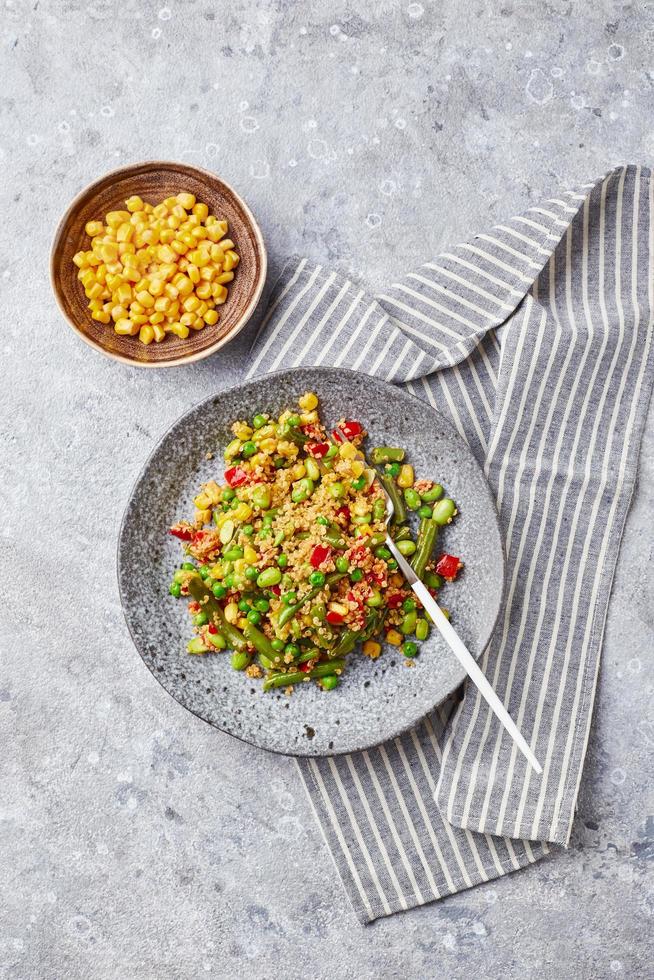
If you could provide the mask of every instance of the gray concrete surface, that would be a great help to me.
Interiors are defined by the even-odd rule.
[[[209,729],[165,696],[131,647],[118,602],[114,564],[117,527],[130,486],[151,446],[179,412],[238,376],[249,335],[206,363],[173,372],[142,373],[115,365],[83,346],[61,320],[50,294],[46,265],[53,226],[68,200],[89,180],[120,163],[154,157],[180,159],[215,169],[245,194],[267,235],[273,276],[292,250],[359,272],[372,286],[561,186],[591,178],[618,161],[652,162],[654,3],[562,0],[539,3],[481,0],[304,3],[191,0],[7,0],[2,4],[0,281],[2,285],[0,529],[4,562],[1,641],[0,975],[14,980],[232,978],[594,978],[651,976],[654,884],[647,862],[652,856],[652,715],[654,448],[652,415],[643,447],[640,486],[629,518],[608,624],[596,717],[571,848],[530,869],[443,902],[362,928],[353,919],[291,762],[265,755]]]

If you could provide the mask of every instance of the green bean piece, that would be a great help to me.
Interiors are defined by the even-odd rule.
[[[408,508],[413,511],[417,510],[421,505],[420,494],[412,488],[404,488],[404,498]]]
[[[402,462],[405,457],[405,450],[401,448],[387,447],[374,447],[371,452],[371,459],[374,465],[379,465],[385,463]]]
[[[382,532],[378,532],[365,539],[363,543],[373,550],[381,544],[385,543],[386,539],[386,534]]]
[[[435,520],[428,518],[423,518],[420,523],[418,534],[417,549],[411,564],[413,569],[418,577],[422,579],[426,566],[430,559],[436,542],[439,526]]]
[[[402,524],[406,522],[407,518],[406,509],[403,496],[393,478],[384,474],[380,474],[380,479],[393,504],[394,511],[393,522],[396,524]]]
[[[239,629],[227,621],[222,608],[199,575],[190,575],[188,581],[189,592],[208,614],[213,623],[224,636],[229,647],[237,651],[243,651],[247,649],[247,641]]]
[[[327,676],[343,670],[345,663],[344,659],[331,659],[316,666],[306,673],[302,672],[278,673],[269,677],[264,681],[263,690],[267,691],[271,689],[293,685],[304,682],[308,678],[318,678]]]
[[[290,441],[301,447],[303,447],[307,441],[307,436],[296,426],[292,426],[287,422],[280,425],[278,432],[279,438],[286,441]]]
[[[342,536],[342,530],[337,524],[333,523],[329,525],[329,526],[324,536],[325,541],[331,545],[331,546],[340,550],[346,548],[346,544]]]
[[[251,663],[252,657],[247,651],[236,651],[231,658],[231,665],[234,670],[241,671],[245,670]]]
[[[409,635],[414,634],[417,623],[417,611],[414,609],[404,615],[403,619],[400,625],[400,632],[405,635]]]
[[[443,495],[444,491],[443,487],[440,484],[436,484],[429,489],[423,492],[420,495],[423,501],[427,503],[432,503],[440,500]]]
[[[415,631],[416,638],[421,641],[423,641],[427,639],[429,635],[429,625],[426,619],[420,617],[417,621]]]
[[[444,498],[437,503],[434,507],[432,516],[438,525],[443,526],[451,522],[452,519],[457,513],[456,505],[452,499],[448,498]]]
[[[376,522],[378,522],[384,519],[386,512],[386,505],[384,499],[379,498],[374,501],[373,507],[373,517]]]
[[[312,599],[324,588],[324,583],[311,589],[303,598],[298,601],[288,605],[281,611],[278,617],[278,627],[282,627],[288,622],[293,619],[298,611],[308,602]],[[344,577],[343,573],[334,572],[329,574],[326,578],[326,584],[330,586],[334,584]]]
[[[403,526],[393,530],[393,540],[396,542],[403,540],[412,539],[412,534],[410,528],[407,526]]]
[[[411,539],[402,540],[397,543],[397,549],[403,556],[407,557],[414,554],[416,552],[417,546],[415,542]]]

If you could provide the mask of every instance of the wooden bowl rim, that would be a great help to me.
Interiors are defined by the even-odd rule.
[[[267,276],[267,251],[261,230],[249,207],[239,193],[219,175],[194,165],[172,161],[146,160],[110,170],[87,185],[74,197],[58,222],[53,238],[50,252],[49,271],[51,287],[60,311],[69,325],[80,338],[92,348],[110,358],[133,367],[149,369],[176,367],[199,361],[211,355],[235,338],[245,326],[251,317],[261,296]],[[218,181],[237,201],[251,225],[260,253],[261,269],[252,297],[242,315],[229,332],[205,349],[193,354],[181,354],[166,361],[140,361],[106,349],[85,332],[67,313],[62,302],[59,279],[55,265],[55,254],[68,222],[77,205],[98,185],[102,184],[109,178],[128,175],[132,172],[137,173],[145,167],[171,169],[185,168],[195,172],[203,179],[210,182]]]

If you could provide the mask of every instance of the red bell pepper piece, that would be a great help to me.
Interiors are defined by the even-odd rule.
[[[397,593],[388,597],[386,601],[387,608],[393,609],[397,608],[403,601],[403,597],[402,593]]]
[[[331,625],[341,625],[344,621],[344,616],[339,613],[331,610],[327,612],[326,617],[327,622]]]
[[[306,445],[306,451],[315,458],[323,458],[329,450],[329,443],[325,442],[326,443],[312,443]]]
[[[169,529],[169,533],[174,536],[183,541],[191,541],[194,539],[195,533],[192,528],[180,525],[175,525]]]
[[[311,669],[310,666],[309,662],[306,662],[299,665],[298,666],[298,670],[302,672],[307,672]]]
[[[248,478],[247,472],[239,466],[235,466],[227,469],[224,473],[225,479],[231,488],[235,488],[244,484]]]
[[[328,559],[331,554],[331,548],[323,545],[316,545],[311,553],[310,560],[311,565],[316,569],[325,561]]]
[[[442,554],[438,560],[436,567],[436,572],[448,581],[455,579],[459,571],[464,566],[458,557],[447,554]]]
[[[336,513],[337,516],[341,516],[345,518],[349,523],[351,515],[349,507],[346,505],[342,505],[344,506],[339,507]]]
[[[279,596],[281,593],[281,589],[279,585],[274,585],[270,587],[270,589],[274,595]]]
[[[209,633],[212,634],[217,634],[218,631],[216,626],[212,623],[210,621],[207,628]]]
[[[350,440],[362,433],[363,428],[359,422],[354,420],[347,420],[341,425],[339,429],[335,429],[332,434],[333,440],[341,444],[345,439]]]

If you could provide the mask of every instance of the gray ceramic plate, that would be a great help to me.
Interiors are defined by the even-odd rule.
[[[474,655],[479,656],[489,641],[501,605],[504,565],[503,548],[495,507],[486,480],[466,445],[446,420],[427,405],[399,389],[357,373],[334,369],[301,369],[274,374],[227,390],[198,405],[174,424],[151,455],[132,492],[120,532],[118,563],[120,592],[127,623],[136,646],[149,669],[171,695],[192,712],[218,728],[268,750],[295,755],[328,755],[363,749],[393,737],[411,727],[452,692],[463,681],[463,670],[435,631],[425,643],[413,669],[405,666],[400,651],[389,646],[376,662],[353,654],[340,686],[330,693],[308,684],[288,697],[278,692],[263,693],[260,683],[232,670],[227,655],[189,656],[184,649],[190,634],[186,604],[169,596],[168,585],[182,557],[178,542],[166,532],[170,525],[190,514],[199,483],[222,476],[222,450],[231,437],[230,422],[264,410],[276,414],[309,389],[320,396],[322,418],[328,424],[342,417],[359,419],[370,433],[369,444],[404,445],[418,475],[439,480],[458,503],[459,517],[440,537],[441,548],[462,557],[467,567],[457,582],[442,591],[441,602],[452,610],[452,622]],[[206,460],[208,450],[216,454],[213,461]]]

